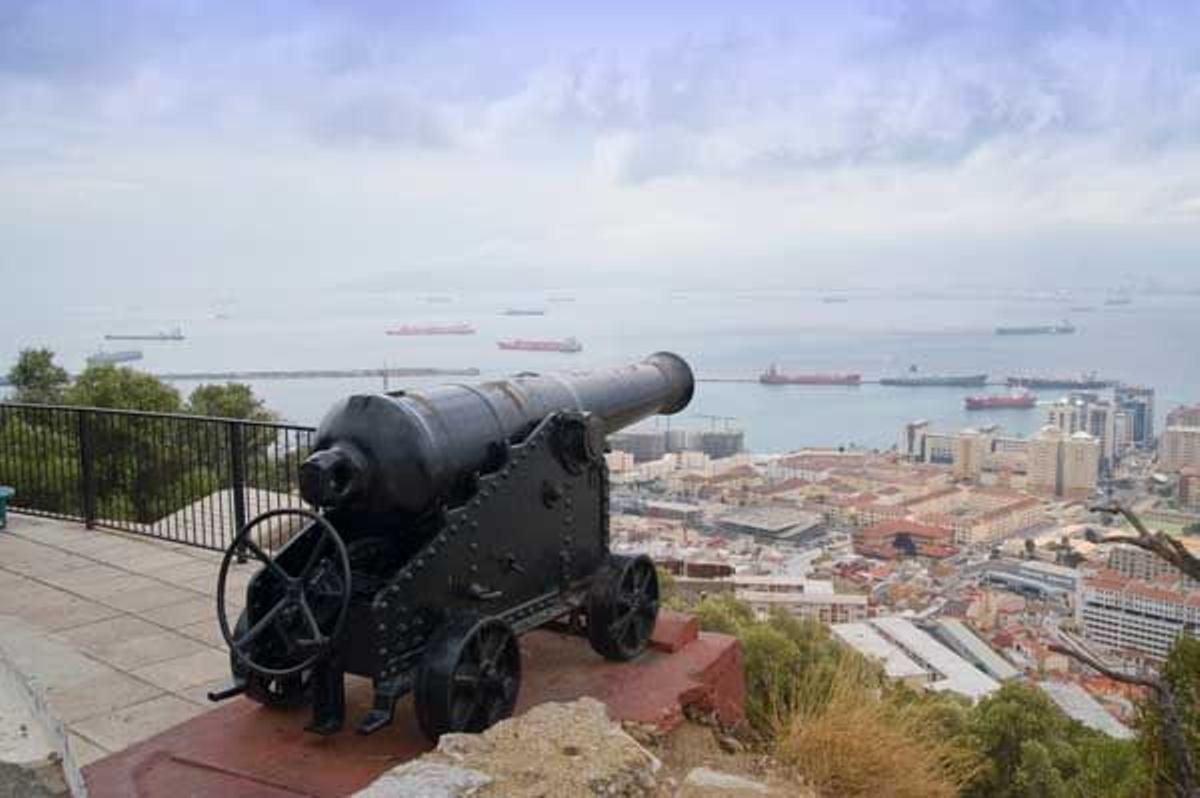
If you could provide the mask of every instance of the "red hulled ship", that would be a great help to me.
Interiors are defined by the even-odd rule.
[[[477,331],[469,324],[463,323],[435,325],[404,325],[384,331],[387,335],[398,336],[421,336],[444,335],[473,335]]]
[[[523,339],[503,340],[498,342],[498,347],[503,350],[574,353],[582,351],[582,345],[573,337],[560,340],[529,340]]]
[[[833,385],[856,386],[861,384],[861,374],[786,374],[779,371],[774,364],[767,371],[760,375],[759,379],[760,383],[770,385]]]
[[[1009,395],[981,395],[965,397],[964,403],[967,410],[1003,409],[1029,409],[1035,407],[1037,402],[1037,397],[1030,393],[1026,392]]]

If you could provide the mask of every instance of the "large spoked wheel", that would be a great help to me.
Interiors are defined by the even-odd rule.
[[[236,678],[246,683],[246,696],[257,702],[266,706],[280,708],[290,708],[306,705],[311,699],[311,669],[286,676],[266,676],[250,670],[240,662],[238,656],[231,651],[230,656],[231,671]],[[234,638],[242,637],[249,628],[247,614],[244,610],[239,616],[234,632]]]
[[[520,686],[521,664],[519,646],[511,627],[500,618],[483,618],[469,613],[452,617],[438,632],[430,642],[418,672],[414,695],[417,717],[422,730],[432,741],[449,732],[478,733],[512,714]]]
[[[351,571],[346,547],[335,529],[325,518],[309,510],[286,508],[263,513],[243,527],[226,551],[220,567],[217,588],[217,612],[220,629],[234,659],[240,667],[264,677],[285,677],[302,674],[330,651],[344,628],[351,597]],[[289,573],[277,558],[266,553],[251,539],[254,529],[268,520],[285,515],[300,515],[312,523],[300,534],[314,537],[307,543],[308,553],[302,565]],[[252,583],[253,596],[248,596],[248,615],[243,630],[231,630],[225,600],[225,588],[230,566],[243,551],[250,554],[264,566]]]
[[[656,570],[649,557],[641,555],[632,558],[613,555],[601,571],[596,574],[588,599],[587,629],[589,640],[594,650],[609,660],[626,661],[633,659],[647,648],[656,623],[659,605],[659,589]]]

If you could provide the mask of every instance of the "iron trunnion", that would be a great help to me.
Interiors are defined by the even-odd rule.
[[[332,734],[344,726],[344,673],[372,678],[375,703],[358,730],[369,734],[391,723],[396,701],[411,690],[420,727],[431,739],[452,731],[478,732],[513,712],[522,672],[517,635],[567,617],[603,657],[619,661],[634,658],[646,648],[658,613],[658,585],[653,564],[647,556],[625,557],[610,554],[606,435],[654,414],[678,413],[690,402],[695,380],[687,363],[671,353],[658,353],[635,365],[604,371],[514,378],[475,386],[450,385],[425,392],[351,396],[337,404],[320,424],[313,451],[300,468],[301,496],[320,512],[286,509],[261,514],[243,528],[225,552],[218,579],[218,619],[231,653],[232,685],[209,695],[215,701],[243,693],[265,705],[290,706],[313,702],[312,732]],[[232,624],[225,594],[231,564],[250,556],[262,564],[246,586],[245,608]],[[261,542],[285,535],[284,515],[304,517],[302,530],[276,548]]]

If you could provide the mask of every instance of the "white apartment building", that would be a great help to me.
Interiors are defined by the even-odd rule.
[[[1177,638],[1184,634],[1200,638],[1200,591],[1180,589],[1169,589],[1147,582],[1125,578],[1113,573],[1106,573],[1085,581],[1078,613],[1087,637],[1096,642],[1113,648],[1134,650],[1158,659],[1165,659]]]

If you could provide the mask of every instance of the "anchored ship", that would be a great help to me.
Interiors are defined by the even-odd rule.
[[[472,335],[477,332],[470,324],[464,323],[443,325],[406,325],[386,330],[385,334],[393,336],[422,336],[445,335]]]
[[[107,340],[132,340],[155,341],[183,341],[185,338],[179,326],[170,331],[147,334],[107,334],[103,337]]]
[[[917,375],[917,365],[911,365],[907,376],[884,378],[880,379],[880,384],[887,386],[910,387],[976,387],[985,385],[987,380],[987,374],[955,375]]]
[[[861,375],[857,374],[786,374],[779,371],[774,364],[758,378],[760,383],[768,385],[833,385],[856,386],[861,384]]]
[[[1078,377],[1049,377],[1027,376],[1011,376],[1007,378],[1006,382],[1009,387],[1016,387],[1034,389],[1067,390],[1099,390],[1112,387],[1116,381],[1098,378],[1095,372],[1082,374]]]
[[[1069,321],[1065,321],[1057,325],[1023,326],[1005,326],[997,327],[995,331],[997,335],[1062,335],[1075,333],[1076,329]]]
[[[136,361],[143,359],[143,352],[139,350],[123,350],[110,352],[100,351],[88,357],[86,360],[87,366],[105,365]]]
[[[1028,392],[1022,392],[1009,395],[980,395],[965,397],[964,404],[966,409],[972,411],[992,409],[1029,409],[1035,407],[1037,402],[1037,396]]]
[[[574,353],[582,352],[582,345],[573,337],[560,340],[537,340],[515,339],[498,341],[498,347],[502,350]]]

